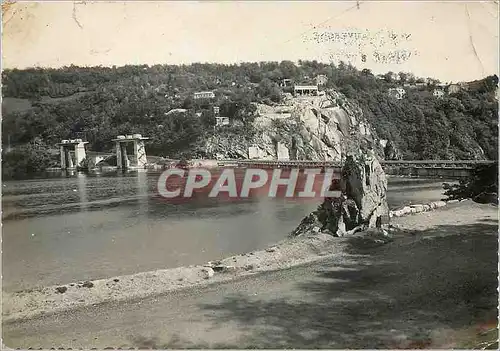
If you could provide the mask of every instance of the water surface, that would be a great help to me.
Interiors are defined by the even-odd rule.
[[[158,198],[156,188],[159,173],[131,172],[124,174],[114,172],[106,174],[74,174],[18,181],[3,182],[2,214],[3,220],[2,246],[3,290],[10,291],[88,279],[94,279],[158,269],[204,263],[208,261],[263,248],[284,238],[299,224],[302,218],[317,207],[321,200],[291,200],[282,198],[256,197],[243,201],[232,202],[201,198],[183,203],[170,203]],[[435,180],[393,178],[389,180],[389,203],[392,208],[411,203],[422,203],[438,200],[442,197],[441,183]]]

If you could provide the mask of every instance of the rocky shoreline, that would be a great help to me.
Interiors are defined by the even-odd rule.
[[[209,262],[205,265],[173,268],[153,271],[83,282],[76,282],[63,285],[53,286],[10,293],[3,292],[3,318],[5,322],[32,318],[42,315],[109,302],[116,302],[140,299],[195,286],[224,282],[238,278],[262,272],[284,269],[340,254],[342,253],[349,237],[340,238],[313,230],[311,233],[293,238],[288,238],[266,249],[230,257],[214,262]],[[448,202],[442,201],[432,202],[428,204],[407,206],[389,213],[389,217],[402,217],[438,209],[459,201],[453,200]]]
[[[461,202],[458,200],[451,200],[447,201],[439,201],[431,202],[427,204],[416,204],[405,206],[401,209],[389,211],[389,218],[396,217],[401,217],[406,215],[424,212],[430,211],[439,208],[446,206],[447,204],[451,204]]]

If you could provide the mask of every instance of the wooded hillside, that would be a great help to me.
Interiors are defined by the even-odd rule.
[[[209,64],[106,67],[67,67],[60,69],[3,70],[3,146],[19,147],[31,144],[51,146],[62,140],[80,137],[89,141],[91,150],[108,152],[112,147],[110,140],[121,134],[140,133],[153,138],[147,146],[150,154],[176,156],[185,153],[196,155],[202,152],[203,141],[215,131],[213,127],[215,123],[212,106],[220,106],[220,115],[240,122],[230,128],[239,133],[251,133],[255,109],[251,102],[280,103],[283,92],[290,92],[291,87],[281,87],[284,78],[299,84],[315,84],[315,77],[322,74],[327,79],[321,89],[335,88],[358,103],[381,139],[390,139],[404,159],[452,159],[497,158],[498,140],[498,108],[495,93],[499,78],[495,76],[487,77],[472,89],[463,89],[453,94],[446,93],[443,97],[435,97],[432,93],[438,84],[438,80],[418,78],[406,73],[388,73],[383,76],[375,76],[368,70],[360,71],[349,65],[341,64],[337,66],[311,61],[300,61],[297,65],[289,61],[277,62],[245,63],[238,65]],[[213,90],[217,97],[211,101],[194,101],[193,92]],[[405,85],[406,95],[401,101],[389,96],[388,89]],[[188,109],[187,113],[165,113],[177,108]],[[203,112],[200,118],[195,112]]]

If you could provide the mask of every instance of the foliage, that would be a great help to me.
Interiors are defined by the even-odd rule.
[[[459,199],[459,200],[473,198],[484,193],[498,194],[498,161],[490,165],[481,165],[476,167],[473,171],[470,177],[462,180],[457,184],[450,184],[446,183],[443,185],[445,190],[444,195],[448,197],[448,200]]]
[[[275,103],[279,103],[282,99],[281,95],[281,91],[276,83],[267,78],[264,78],[259,84],[257,91],[258,91],[259,96],[264,97],[265,97],[265,99]],[[267,102],[269,101],[265,101],[263,102]]]
[[[37,139],[32,142],[22,145],[9,152],[4,151],[2,154],[2,169],[3,177],[9,178],[14,177],[18,177],[29,174],[33,174],[44,171],[49,167],[54,165],[57,160],[57,154],[51,153],[47,145],[43,143],[40,139]]]
[[[421,82],[425,80],[403,72],[396,74],[389,72],[383,76],[375,76],[368,68],[361,71],[341,62],[338,66],[314,61],[283,61],[233,64],[149,65],[114,67],[65,67],[60,69],[42,68],[3,70],[2,75],[2,92],[4,97],[28,99],[34,107],[27,112],[3,112],[2,140],[4,146],[20,147],[32,143],[37,137],[50,146],[64,139],[81,138],[89,141],[89,149],[97,151],[111,151],[113,147],[111,140],[121,134],[141,133],[152,138],[147,145],[150,154],[174,157],[181,155],[203,155],[203,142],[216,133],[213,106],[219,106],[221,115],[242,126],[243,133],[254,134],[252,123],[256,115],[255,103],[280,103],[287,88],[279,86],[285,78],[301,84],[314,84],[314,77],[320,74],[328,77],[324,89],[336,89],[359,104],[365,116],[374,128],[378,137],[390,140],[406,159],[469,159],[484,158],[497,159],[498,139],[498,106],[494,94],[498,81],[497,76],[487,77],[479,88],[448,95],[440,99],[433,97],[431,91],[438,81],[428,79],[428,86],[408,90],[404,100],[394,100],[388,96],[387,90],[403,83]],[[209,90],[215,92],[215,100],[194,100],[193,92]],[[180,108],[188,111],[166,113]]]
[[[454,94],[448,94],[438,99],[431,94],[433,86],[439,82],[430,79],[429,86],[407,88],[405,96],[401,101],[388,97],[387,89],[396,86],[391,71],[381,79],[369,73],[347,68],[343,71],[337,72],[337,88],[348,97],[356,101],[362,109],[363,113],[375,130],[378,137],[392,141],[405,159],[497,159],[498,141],[498,104],[494,94],[498,80],[495,75],[484,80],[485,84],[476,90],[464,91]]]
[[[203,129],[199,122],[199,118],[193,113],[175,113],[162,118],[155,129],[148,126],[142,129],[146,131],[147,135],[151,137],[153,141],[147,146],[151,154],[160,154],[165,150],[169,150],[169,156],[174,155],[180,151],[192,148],[203,132]]]

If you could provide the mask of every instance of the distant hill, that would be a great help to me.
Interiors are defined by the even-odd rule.
[[[120,134],[140,133],[152,138],[146,147],[151,155],[175,157],[211,157],[206,150],[206,141],[222,133],[236,133],[246,139],[256,132],[252,122],[258,115],[257,106],[280,104],[286,94],[292,92],[294,84],[320,84],[320,90],[332,89],[341,93],[358,106],[364,117],[370,124],[377,139],[387,140],[396,154],[406,159],[497,159],[498,141],[498,106],[495,94],[498,84],[498,77],[492,76],[467,84],[443,87],[438,80],[417,77],[405,72],[375,76],[367,69],[361,71],[342,63],[337,66],[312,61],[244,63],[237,65],[209,64],[106,67],[68,67],[57,69],[4,70],[2,74],[3,114],[2,140],[14,147],[35,142],[53,145],[61,140],[83,135],[90,143],[89,148],[96,151],[111,151],[113,147],[111,140]],[[232,125],[223,129],[215,128],[215,106],[220,116],[229,117]],[[208,90],[214,93],[213,98],[195,100],[193,93]],[[398,88],[402,91],[402,98],[398,99]],[[443,94],[434,92],[441,89]]]
[[[34,106],[41,104],[55,104],[62,103],[77,99],[87,94],[87,92],[79,92],[68,96],[58,97],[42,96],[35,100],[26,98],[22,98],[4,97],[2,103],[2,113],[5,114],[17,113],[22,113],[30,111]]]

